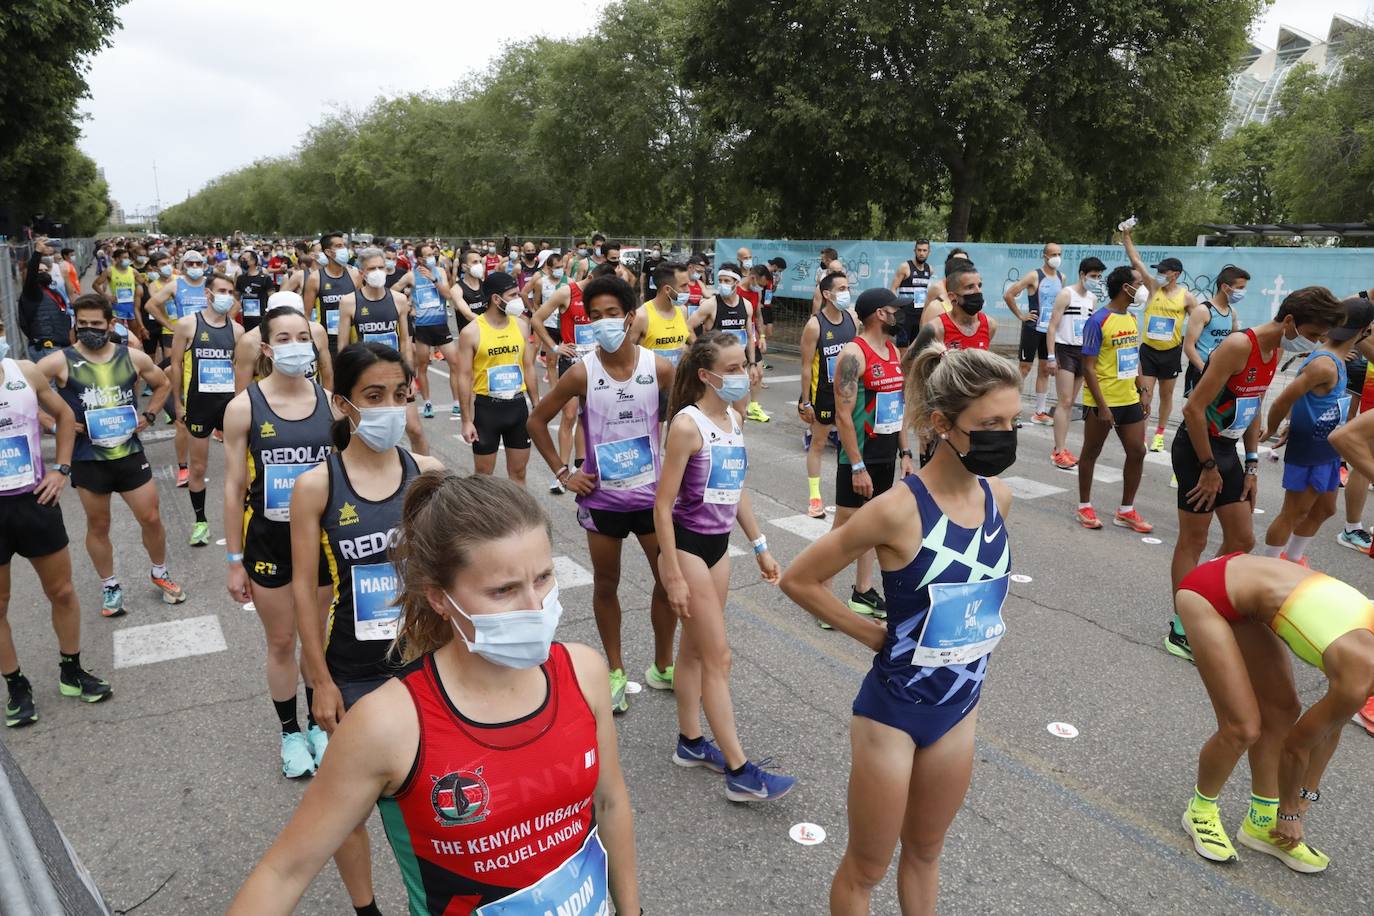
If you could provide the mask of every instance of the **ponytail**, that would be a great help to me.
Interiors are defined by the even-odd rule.
[[[1005,387],[1019,388],[1020,378],[1017,368],[1008,360],[988,350],[974,349],[948,350],[942,343],[933,340],[933,331],[927,337],[926,326],[904,358],[905,390],[905,425],[924,437],[933,431],[932,414],[939,411],[952,423],[971,403],[992,391]]]

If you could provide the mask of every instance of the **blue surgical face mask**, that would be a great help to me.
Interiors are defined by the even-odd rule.
[[[718,291],[721,296],[727,298],[734,295],[736,287],[736,285],[732,283],[722,283],[718,285]]]
[[[688,304],[690,300],[690,295],[689,291],[683,290],[676,293],[674,299],[674,304],[678,306],[684,306]]]
[[[199,280],[203,275],[205,270],[201,267],[188,267],[186,270],[186,275],[189,280]]]
[[[544,598],[540,609],[476,615],[467,615],[450,595],[444,595],[456,612],[472,624],[474,635],[470,641],[455,618],[450,618],[455,631],[470,651],[493,664],[516,669],[527,669],[543,664],[549,657],[550,647],[563,611],[559,598],[559,590],[556,585]]]
[[[290,342],[271,345],[274,372],[279,371],[290,377],[301,377],[305,375],[315,360],[313,344],[306,342]]]
[[[323,251],[316,253],[315,258],[318,264],[322,266],[328,263],[328,256]]]
[[[437,266],[437,258],[433,256],[427,256],[424,260],[425,265],[431,268]]]
[[[173,273],[172,265],[168,264],[160,266],[159,271],[160,275],[165,278],[170,278]]]
[[[349,261],[349,251],[345,248],[335,249],[333,253],[334,260],[340,265],[347,265]]]
[[[7,358],[10,352],[10,345],[7,339],[0,335],[0,360]]]
[[[353,431],[374,452],[385,452],[397,446],[405,433],[406,415],[407,410],[405,406],[359,408],[345,398],[345,402],[358,411],[360,419]]]
[[[608,352],[616,352],[621,346],[626,336],[626,331],[623,318],[612,318],[599,319],[591,324],[593,334],[598,346]]]
[[[851,292],[846,290],[835,293],[835,303],[838,308],[843,309],[849,309],[851,306]]]
[[[218,314],[225,315],[232,311],[234,304],[234,299],[232,295],[228,294],[215,294],[211,300],[211,308]]]
[[[1290,339],[1285,336],[1281,338],[1282,349],[1287,352],[1302,354],[1309,353],[1315,350],[1319,345],[1315,342],[1308,339],[1298,334],[1294,339]]]
[[[1106,291],[1104,281],[1099,277],[1087,277],[1084,282],[1085,288],[1096,296],[1101,298],[1105,298]]]
[[[740,400],[748,394],[750,389],[750,381],[747,373],[724,375],[707,370],[710,374],[715,375],[723,381],[720,388],[711,387],[713,391],[727,404],[732,404]]]
[[[752,267],[754,262],[752,258],[745,258],[741,260],[741,268],[748,269]]]
[[[1228,303],[1232,305],[1236,305],[1240,303],[1244,300],[1246,293],[1244,289],[1233,289],[1228,294]]]

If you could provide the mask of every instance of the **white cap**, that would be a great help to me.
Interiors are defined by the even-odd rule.
[[[283,306],[291,308],[304,315],[305,311],[303,297],[294,291],[278,291],[270,294],[267,304],[267,311]]]
[[[557,253],[556,251],[550,249],[546,249],[539,252],[537,259],[537,266],[541,268],[543,267],[549,258]]]
[[[183,253],[181,260],[183,264],[188,260],[192,259],[201,261],[202,263],[206,260],[204,256],[199,250],[194,249],[190,249]]]

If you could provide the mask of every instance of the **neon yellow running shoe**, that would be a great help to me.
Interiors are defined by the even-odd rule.
[[[1220,821],[1219,812],[1214,809],[1209,813],[1196,811],[1190,804],[1182,815],[1182,826],[1191,839],[1196,852],[1205,859],[1218,862],[1238,861],[1238,856]]]
[[[1161,452],[1164,450],[1165,442],[1165,437],[1163,433],[1157,433],[1153,436],[1149,451],[1156,452]]]
[[[1277,845],[1267,831],[1253,826],[1248,816],[1242,823],[1238,835],[1238,841],[1247,848],[1276,858],[1292,870],[1306,874],[1315,874],[1326,870],[1330,863],[1329,857],[1304,842],[1291,849],[1285,849]]]
[[[769,422],[771,418],[763,409],[759,403],[755,401],[751,401],[748,406],[746,412],[747,419],[757,422]]]
[[[628,681],[623,669],[615,669],[610,671],[609,678],[613,713],[627,712],[629,704],[626,689]]]
[[[670,665],[661,671],[652,663],[645,671],[645,685],[651,688],[661,690],[674,690],[674,666]]]

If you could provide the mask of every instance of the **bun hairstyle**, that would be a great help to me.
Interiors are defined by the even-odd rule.
[[[402,368],[407,384],[413,379],[413,372],[397,350],[375,341],[354,343],[344,348],[335,359],[333,371],[334,395],[353,401],[354,390],[365,370],[380,362],[394,363]],[[344,451],[351,440],[350,419],[346,414],[335,420],[331,428],[331,435],[336,451]]]
[[[448,643],[454,637],[451,623],[432,608],[428,595],[430,590],[447,591],[456,575],[480,557],[482,545],[535,528],[542,528],[551,536],[551,522],[529,490],[504,478],[487,475],[461,476],[447,468],[426,471],[413,480],[406,493],[392,558],[400,580],[398,598],[400,617],[391,655],[405,664]]]
[[[676,370],[666,419],[670,421],[682,408],[698,401],[705,394],[705,386],[699,377],[697,369],[714,370],[721,352],[728,347],[740,345],[738,339],[731,334],[718,331],[697,338],[682,357]]]
[[[952,422],[973,402],[992,391],[1005,387],[1019,388],[1021,381],[1018,369],[1008,360],[988,350],[976,349],[947,350],[940,342],[934,341],[932,325],[927,324],[904,359],[905,389],[905,425],[924,436],[933,433],[932,414],[938,411]]]

